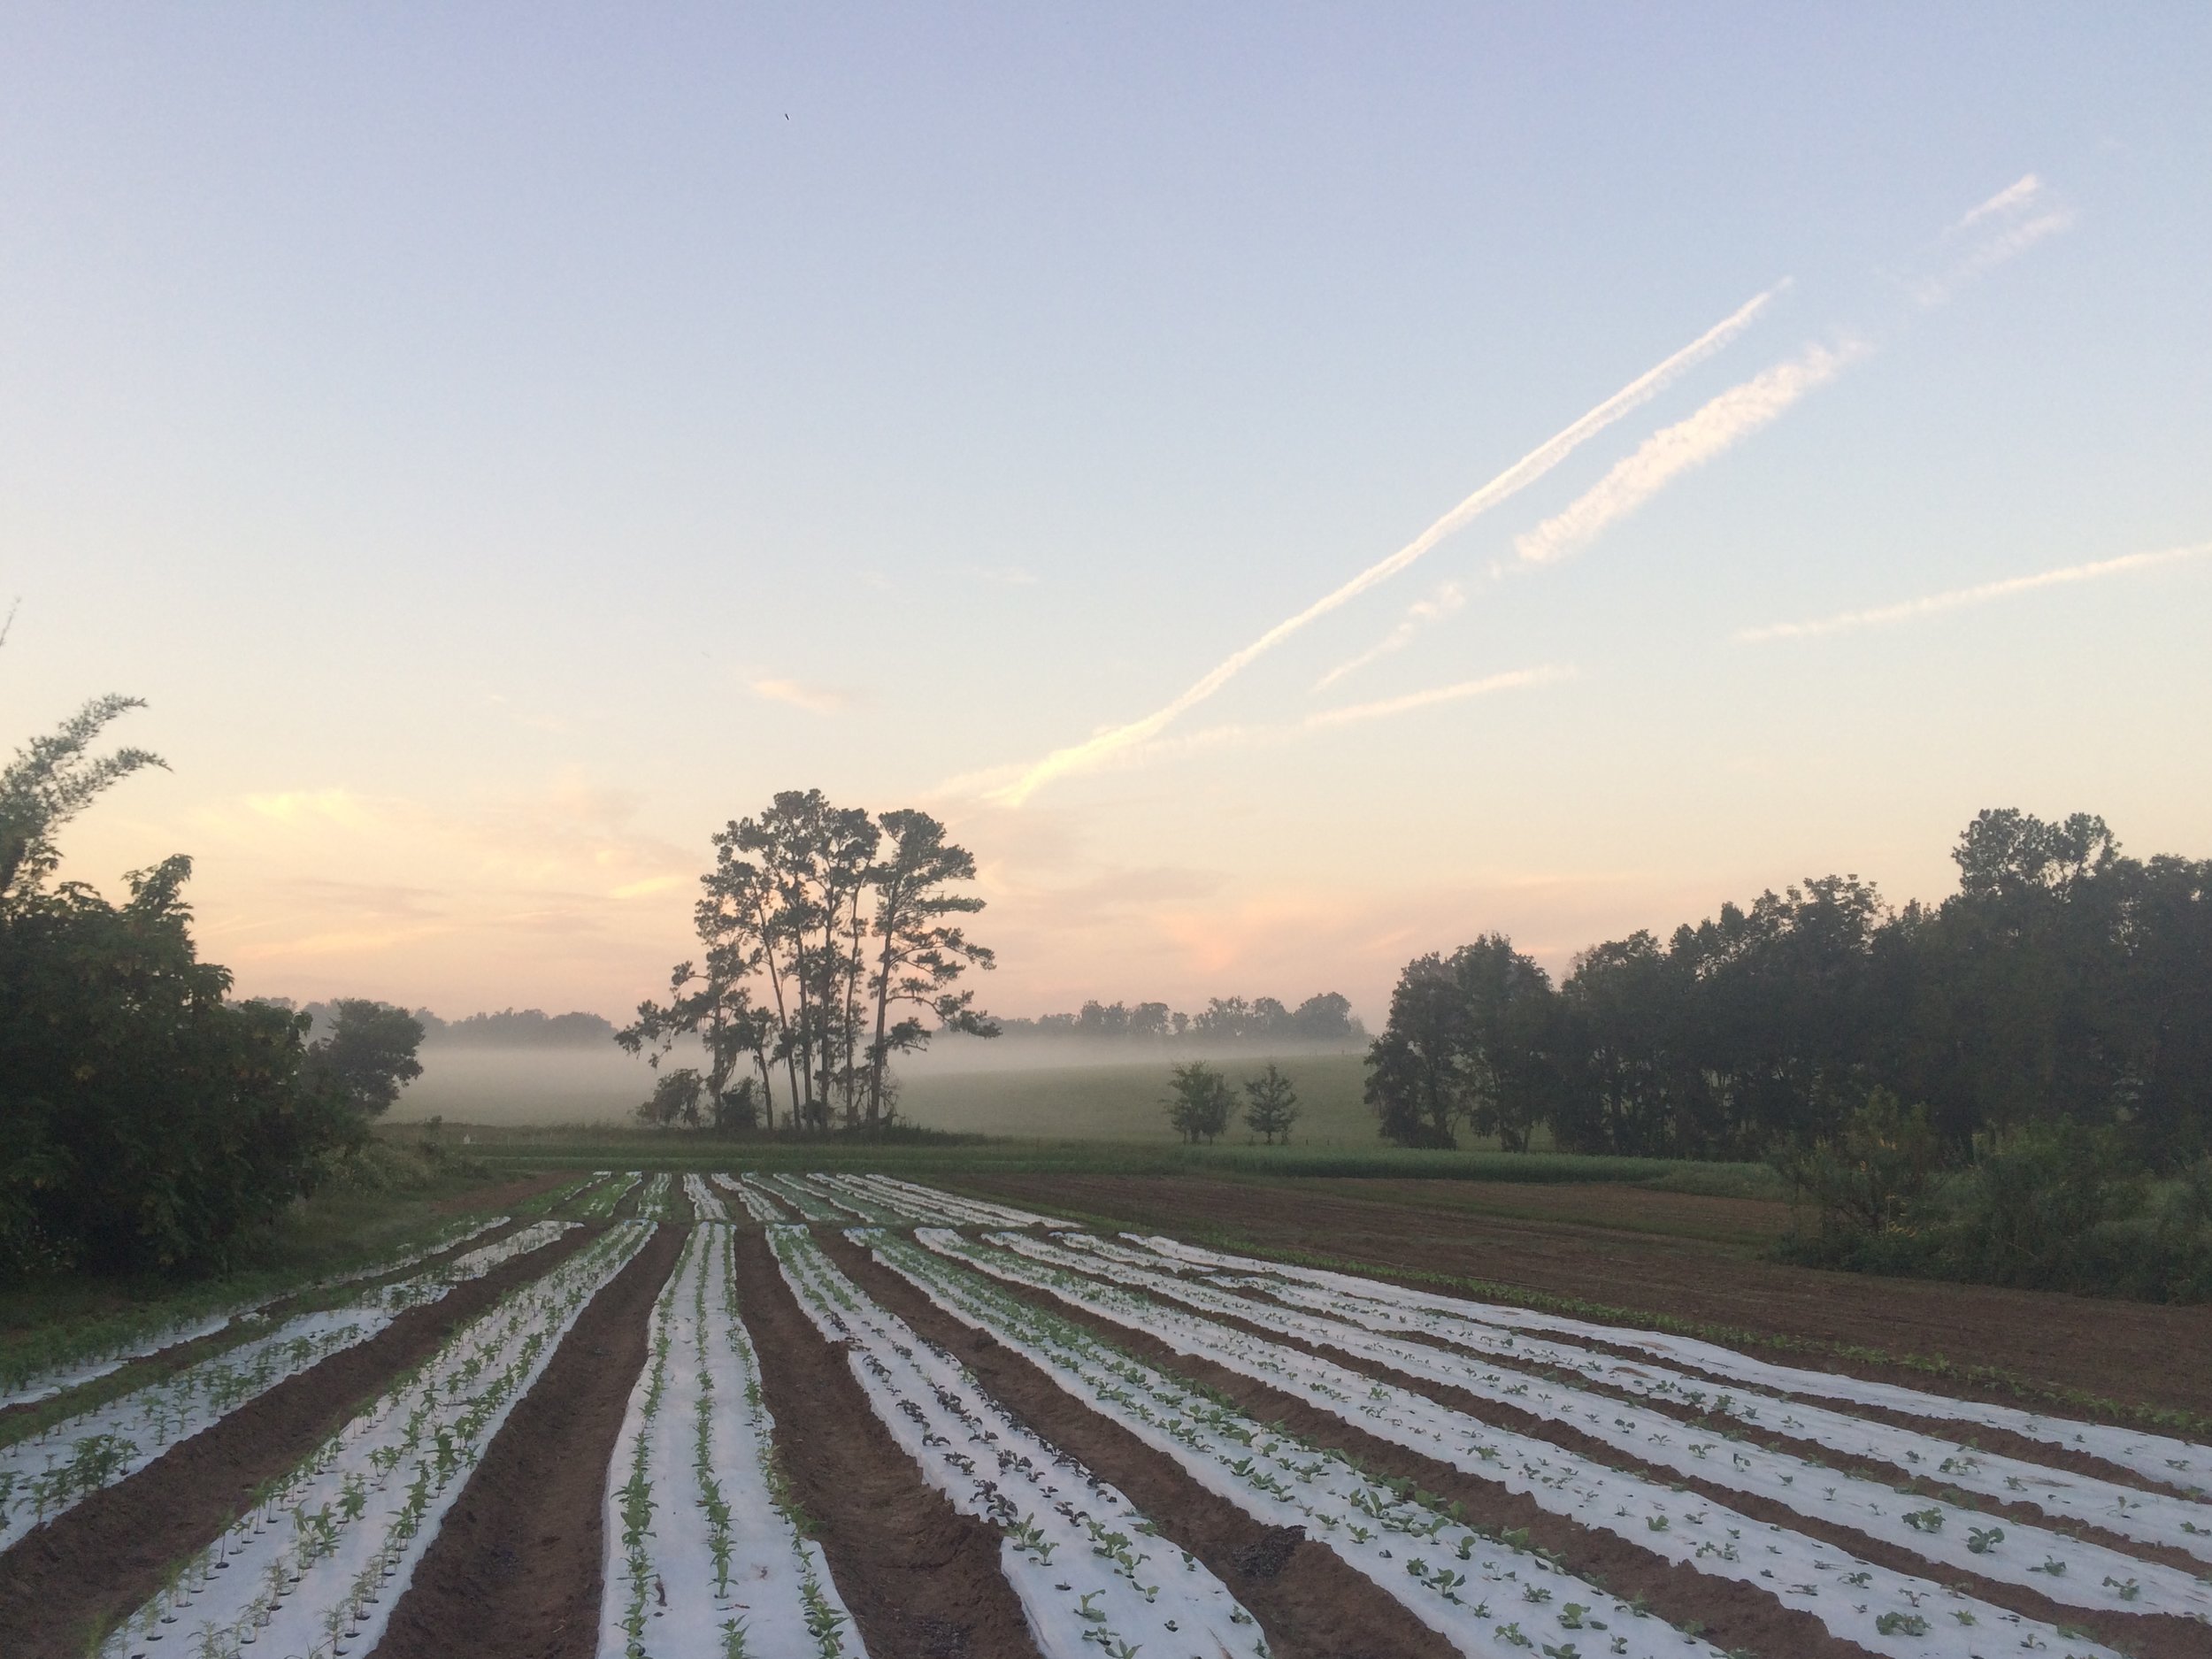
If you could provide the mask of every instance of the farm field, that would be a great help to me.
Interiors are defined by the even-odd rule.
[[[1312,1659],[1632,1655],[2212,1656],[2212,1447],[2193,1417],[2208,1365],[2200,1313],[1809,1274],[1759,1262],[1770,1204],[1632,1185],[981,1173],[934,1180],[870,1170],[586,1171],[487,1188],[501,1202],[338,1283],[23,1379],[0,1420],[0,1649],[35,1656],[545,1655],[764,1659]],[[1951,1371],[1909,1363],[1940,1333]]]

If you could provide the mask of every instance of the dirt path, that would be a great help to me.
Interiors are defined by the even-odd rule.
[[[543,1372],[493,1439],[424,1555],[374,1654],[375,1659],[428,1659],[464,1653],[474,1659],[588,1659],[596,1652],[603,1574],[603,1500],[607,1473],[634,1383],[646,1361],[651,1310],[682,1248],[684,1230],[664,1225],[633,1261],[594,1298],[561,1342]]]
[[[1480,1213],[1451,1199],[1455,1182],[1421,1183],[1440,1190],[1425,1200],[1405,1181],[1374,1184],[1390,1190],[1370,1198],[1354,1180],[1268,1184],[1190,1178],[988,1175],[959,1185],[1017,1203],[1067,1210],[1188,1237],[1208,1233],[1270,1248],[1307,1251],[1385,1270],[1455,1275],[1545,1297],[1571,1298],[1820,1346],[1816,1353],[1751,1343],[1770,1357],[1970,1396],[2018,1402],[2019,1395],[1998,1385],[1834,1352],[1848,1345],[1968,1367],[1989,1366],[2044,1386],[2043,1405],[2062,1405],[2052,1396],[2075,1391],[2138,1405],[2212,1414],[2212,1310],[1817,1271],[1767,1262],[1747,1248],[1562,1219],[1517,1218]],[[1594,1207],[1620,1202],[1608,1188],[1587,1188]],[[1700,1206],[1740,1202],[1643,1194]]]
[[[785,1286],[761,1232],[740,1234],[734,1245],[741,1308],[760,1359],[765,1399],[776,1424],[779,1455],[801,1506],[814,1522],[835,1584],[874,1659],[1040,1659],[1018,1601],[1000,1570],[1000,1538],[991,1528],[953,1509],[878,1422],[841,1351],[826,1344]]]
[[[918,1333],[955,1354],[994,1396],[1052,1444],[1074,1456],[1130,1498],[1169,1542],[1200,1558],[1256,1617],[1276,1659],[1344,1659],[1387,1655],[1395,1659],[1451,1659],[1455,1649],[1320,1543],[1300,1540],[1294,1529],[1274,1529],[1200,1486],[1171,1460],[1069,1394],[1033,1363],[945,1315],[901,1278],[875,1263],[866,1252],[833,1234],[818,1234],[818,1240],[868,1294]]]
[[[583,1245],[595,1230],[579,1228],[554,1244],[510,1261],[482,1278],[456,1286],[435,1303],[408,1310],[373,1339],[324,1360],[170,1449],[138,1474],[89,1497],[0,1555],[0,1624],[8,1659],[81,1659],[96,1632],[138,1608],[156,1592],[170,1565],[205,1547],[244,1511],[255,1489],[295,1467],[318,1443],[383,1390],[392,1378],[426,1360],[456,1328],[489,1306],[510,1288],[534,1279]]]

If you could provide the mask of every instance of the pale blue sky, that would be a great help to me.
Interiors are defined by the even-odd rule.
[[[1557,967],[1577,946],[1836,867],[1938,897],[1950,838],[1979,805],[2105,811],[2133,849],[2212,854],[2212,557],[2191,557],[1855,631],[1746,644],[1734,634],[2212,538],[2212,11],[1995,7],[446,8],[11,7],[0,19],[0,592],[23,600],[0,670],[7,743],[109,688],[152,700],[132,730],[176,769],[119,791],[73,842],[93,879],[180,848],[200,856],[203,934],[250,990],[623,1008],[680,951],[687,887],[711,826],[787,786],[943,811],[983,858],[1005,964],[989,999],[1017,1013],[1104,997],[1345,989],[1373,1015],[1404,957],[1502,926]],[[1262,661],[1129,764],[1056,780],[1015,809],[987,793],[1048,753],[1157,710],[1229,654],[1391,551],[1540,442],[1786,277],[1754,325],[1535,484]],[[1809,346],[1865,355],[1563,561],[1487,584],[1481,574],[1656,432]],[[1308,732],[1307,715],[1536,668],[1548,681]],[[1309,687],[1451,581],[1463,603],[1318,696]],[[1963,270],[2004,231],[2052,227],[1929,306],[1915,288]],[[1968,211],[2030,174],[2032,200],[1960,229]]]

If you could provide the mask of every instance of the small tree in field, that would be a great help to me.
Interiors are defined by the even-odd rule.
[[[1274,1144],[1279,1133],[1287,1145],[1293,1125],[1301,1112],[1292,1083],[1271,1061],[1261,1076],[1245,1080],[1245,1123],[1252,1132],[1261,1134],[1269,1145]]]
[[[1233,1101],[1227,1079],[1201,1062],[1172,1068],[1171,1095],[1163,1102],[1173,1128],[1193,1145],[1202,1138],[1210,1142],[1228,1126]]]

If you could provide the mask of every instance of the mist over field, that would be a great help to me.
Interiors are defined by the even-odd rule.
[[[1371,1141],[1374,1122],[1361,1102],[1361,1054],[1340,1046],[1179,1041],[1155,1043],[1075,1038],[953,1039],[898,1064],[901,1115],[921,1126],[953,1132],[1047,1137],[1173,1139],[1160,1104],[1172,1065],[1202,1059],[1237,1083],[1272,1060],[1294,1079],[1304,1110],[1298,1139]],[[419,1050],[424,1074],[406,1089],[388,1116],[392,1123],[422,1122],[435,1115],[451,1122],[510,1126],[629,1122],[652,1087],[652,1069],[612,1046],[497,1046],[431,1042]],[[701,1057],[693,1045],[680,1045],[666,1064],[696,1064]]]

